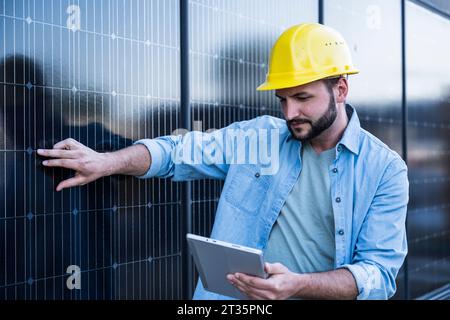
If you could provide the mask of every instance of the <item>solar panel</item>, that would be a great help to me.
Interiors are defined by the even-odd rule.
[[[407,12],[406,31],[408,35],[407,48],[408,55],[407,66],[408,131],[407,135],[410,185],[410,199],[408,225],[409,247],[408,279],[411,297],[418,297],[432,290],[448,284],[450,277],[450,205],[449,201],[450,187],[450,146],[449,142],[450,124],[450,81],[448,75],[450,71],[450,65],[447,58],[450,53],[450,43],[441,40],[450,34],[450,21],[412,3],[407,3]]]
[[[0,1],[1,85],[1,170],[2,174],[1,203],[0,298],[5,299],[151,299],[155,298],[172,299],[181,297],[180,201],[178,184],[162,180],[139,181],[131,177],[108,177],[82,187],[55,192],[56,183],[74,174],[68,170],[43,168],[35,152],[37,148],[48,148],[58,141],[71,137],[96,150],[104,152],[123,148],[140,138],[169,134],[178,127],[179,99],[179,2],[174,0],[145,1],[59,1]],[[70,276],[79,269],[80,288],[69,288]]]

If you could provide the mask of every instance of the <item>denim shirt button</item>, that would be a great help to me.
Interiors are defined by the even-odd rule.
[[[344,230],[342,229],[341,228],[338,232],[339,235],[342,236],[344,235]]]
[[[341,198],[339,197],[338,197],[334,200],[338,203],[342,202],[341,201]]]
[[[340,152],[342,151],[342,147],[340,145],[337,147],[337,151]]]
[[[339,172],[338,171],[338,169],[337,168],[333,168],[332,172],[335,173]]]
[[[260,177],[260,173],[258,171],[256,174],[255,172],[255,177],[258,178]]]

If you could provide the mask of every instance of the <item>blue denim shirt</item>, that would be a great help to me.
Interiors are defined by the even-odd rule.
[[[302,143],[293,138],[284,119],[264,115],[250,120],[237,122],[214,132],[206,133],[195,131],[182,135],[163,136],[155,139],[145,139],[134,142],[146,145],[151,154],[152,163],[147,173],[138,178],[160,177],[180,181],[207,178],[224,179],[225,183],[219,201],[211,237],[217,239],[265,250],[270,232],[287,197],[297,180],[302,168],[300,153]],[[346,108],[350,120],[340,141],[335,147],[335,159],[329,169],[332,202],[335,225],[335,268],[347,268],[354,276],[359,293],[357,299],[388,299],[396,292],[395,279],[407,253],[407,244],[405,226],[409,187],[406,164],[396,152],[388,148],[384,143],[361,127],[356,111],[348,104]],[[239,164],[228,161],[213,163],[205,161],[201,163],[193,162],[192,158],[204,152],[205,142],[218,137],[222,139],[226,130],[236,130],[276,129],[278,133],[279,164],[273,174],[261,174],[262,168],[260,163]],[[199,280],[193,299],[228,299],[230,298],[206,291]],[[222,148],[215,154],[226,159],[232,153],[240,153],[236,148]]]

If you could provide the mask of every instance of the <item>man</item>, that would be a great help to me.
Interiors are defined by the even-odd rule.
[[[408,194],[407,168],[403,160],[378,139],[361,128],[355,109],[345,103],[348,91],[347,75],[358,73],[352,64],[349,50],[342,36],[329,27],[314,23],[294,26],[283,33],[273,47],[268,76],[258,90],[274,90],[281,103],[284,120],[265,115],[248,121],[237,122],[213,133],[190,132],[182,136],[168,136],[137,141],[133,146],[116,152],[103,154],[94,151],[71,139],[57,143],[52,150],[39,150],[38,154],[54,158],[43,165],[70,168],[76,170],[76,176],[58,184],[57,190],[85,184],[103,176],[114,174],[130,174],[140,178],[161,177],[179,181],[209,177],[225,180],[211,237],[264,250],[267,271],[271,276],[266,280],[242,274],[229,275],[228,280],[251,299],[317,298],[332,299],[387,299],[396,292],[395,278],[407,252],[405,222]],[[207,163],[191,161],[193,157],[206,154],[204,142],[215,137],[226,145],[233,145],[227,133],[234,130],[245,132],[256,129],[277,131],[277,136],[279,163],[271,174],[262,174],[263,168],[260,163],[230,163],[229,159],[238,153],[234,147],[226,148],[220,142],[215,146],[216,152],[209,154]],[[228,298],[205,291],[199,280],[194,299],[224,299]],[[212,154],[221,161],[211,161]]]

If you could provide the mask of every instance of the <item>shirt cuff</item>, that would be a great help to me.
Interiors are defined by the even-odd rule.
[[[156,176],[159,172],[161,168],[162,162],[162,148],[155,140],[151,139],[142,139],[133,143],[133,145],[141,144],[145,146],[149,152],[151,156],[151,162],[150,167],[146,173],[140,176],[135,176],[140,179],[145,179],[150,178]]]
[[[368,298],[370,293],[370,290],[367,285],[369,280],[369,275],[364,267],[358,264],[347,264],[339,267],[338,268],[338,269],[343,268],[345,268],[349,270],[352,274],[356,282],[358,293],[357,300],[363,300]]]

